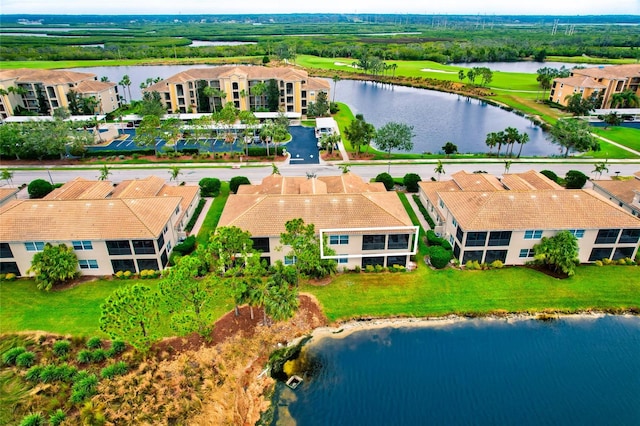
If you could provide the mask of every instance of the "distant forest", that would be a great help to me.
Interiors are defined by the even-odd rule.
[[[300,14],[248,15],[1,15],[0,56],[2,61],[55,60],[191,58],[207,58],[276,56],[288,60],[299,54],[347,58],[377,57],[383,60],[430,60],[442,63],[514,61],[532,58],[542,60],[548,56],[584,56],[615,59],[623,58],[640,60],[640,16],[632,15],[592,16],[542,16],[343,14]],[[231,41],[248,43],[234,46],[190,46],[195,41]]]

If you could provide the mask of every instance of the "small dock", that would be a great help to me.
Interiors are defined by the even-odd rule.
[[[295,390],[303,381],[303,379],[297,375],[293,375],[287,380],[286,385],[290,388]]]

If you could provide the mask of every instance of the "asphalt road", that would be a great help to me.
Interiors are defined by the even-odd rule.
[[[254,184],[273,172],[270,164],[248,167],[234,168],[230,166],[202,168],[202,165],[195,167],[178,165],[182,169],[177,181],[191,183],[196,183],[204,177],[216,177],[226,182],[234,176],[245,176]],[[92,169],[69,168],[52,170],[46,167],[28,170],[13,170],[13,184],[18,185],[30,182],[35,179],[43,179],[57,183],[63,183],[78,177],[96,181],[100,176],[99,165]],[[593,163],[513,163],[508,170],[513,173],[531,170],[551,170],[560,176],[564,176],[568,170],[579,170],[592,178],[594,167]],[[169,165],[159,167],[155,166],[149,167],[141,167],[136,169],[112,167],[109,180],[115,183],[130,179],[143,178],[150,175],[155,175],[170,180]],[[334,175],[341,173],[341,169],[337,165],[322,164],[296,165],[278,164],[279,171],[283,176]],[[504,162],[494,163],[444,163],[445,174],[440,179],[447,179],[449,175],[461,169],[469,172],[482,171],[497,175],[503,174],[505,170]],[[437,177],[434,171],[435,164],[392,164],[390,166],[390,174],[395,177],[401,177],[408,173],[417,173],[424,180]],[[389,169],[388,163],[350,166],[350,171],[366,179],[370,179]],[[622,175],[631,175],[640,170],[640,162],[629,163],[609,164],[609,173],[605,173],[602,178],[613,176],[618,172]],[[1,181],[0,186],[6,185],[6,181]]]

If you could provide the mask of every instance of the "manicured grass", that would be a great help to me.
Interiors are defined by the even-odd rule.
[[[217,225],[229,195],[229,183],[225,181],[221,182],[221,187],[219,196],[215,198],[204,220],[201,228],[196,238],[197,244],[206,244],[209,239],[210,233],[214,231]]]
[[[34,280],[21,280],[0,283],[0,294],[2,302],[2,321],[0,321],[0,333],[40,330],[64,335],[68,334],[86,336],[105,336],[99,329],[100,306],[113,291],[120,287],[136,283],[148,286],[155,290],[160,280],[101,280],[83,283],[73,288],[61,291],[44,292],[37,290]],[[222,288],[215,293],[212,313],[216,319],[233,308],[232,300]],[[171,336],[176,334],[168,327],[168,320],[161,332],[162,336]],[[167,314],[162,316],[167,319]]]
[[[621,144],[637,151],[640,151],[640,129],[625,127],[610,127],[606,129],[602,128],[593,128],[593,132],[605,138]]]
[[[302,290],[313,294],[319,299],[328,318],[332,321],[363,317],[438,316],[454,313],[486,314],[499,310],[514,312],[556,310],[571,312],[592,309],[602,310],[640,308],[640,268],[627,266],[609,266],[605,267],[587,266],[579,267],[575,276],[565,280],[557,280],[537,271],[525,268],[507,268],[500,270],[476,271],[463,271],[452,269],[433,271],[419,261],[419,269],[411,273],[394,274],[390,273],[349,273],[338,276],[331,284],[322,287],[305,285]]]

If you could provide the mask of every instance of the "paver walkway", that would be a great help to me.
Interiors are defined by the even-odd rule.
[[[194,235],[197,236],[211,206],[213,201],[213,198],[206,198],[206,202],[195,224],[190,233],[190,235]]]

